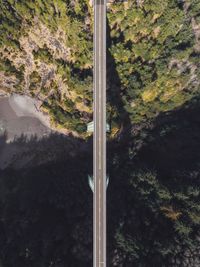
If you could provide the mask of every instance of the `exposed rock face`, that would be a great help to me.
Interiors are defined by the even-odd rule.
[[[137,5],[138,7],[142,7],[143,3],[144,5],[144,0],[136,0]]]
[[[34,23],[32,27],[28,29],[26,36],[22,36],[19,41],[21,47],[26,53],[30,55],[33,51],[37,51],[38,49],[47,48],[50,52],[53,57],[57,59],[62,59],[65,61],[71,61],[71,48],[67,47],[65,43],[66,38],[66,34],[59,26],[57,30],[53,35],[49,28],[40,22],[36,16],[34,19]]]
[[[195,45],[195,50],[198,52],[200,52],[200,24],[197,23],[195,19],[196,18],[192,18],[192,27],[194,32],[196,44]]]
[[[70,49],[64,44],[64,40],[66,37],[61,29],[57,29],[56,33],[51,33],[49,29],[43,24],[39,22],[35,19],[36,23],[30,29],[29,27],[26,35],[20,37],[19,41],[20,45],[20,50],[12,49],[14,48],[6,47],[0,48],[0,54],[4,60],[9,60],[13,66],[17,69],[22,68],[24,69],[23,73],[24,79],[23,89],[26,94],[30,94],[30,77],[33,72],[37,72],[40,78],[41,78],[41,82],[37,86],[37,93],[44,87],[49,88],[53,80],[63,87],[64,85],[59,74],[55,72],[57,72],[57,64],[50,64],[45,62],[41,59],[37,59],[33,54],[36,53],[41,49],[46,49],[50,54],[52,58],[57,59],[61,59],[67,62],[71,62],[70,53]],[[4,81],[4,87],[2,84],[2,87],[15,89],[13,87],[17,82],[13,74],[13,78],[11,80],[11,85],[7,85],[6,78],[0,77],[0,81]],[[66,87],[61,91],[64,93]]]
[[[92,109],[90,99],[92,95],[92,83],[90,79],[90,85],[89,91],[91,91],[90,96],[85,97],[83,89],[79,89],[78,83],[83,86],[83,81],[79,80],[80,73],[85,70],[90,72],[93,62],[89,60],[90,52],[83,44],[79,52],[79,46],[81,41],[86,42],[79,32],[75,32],[73,28],[77,28],[80,32],[85,31],[90,35],[90,26],[91,22],[88,16],[85,16],[86,25],[82,24],[77,20],[72,22],[70,18],[64,14],[65,18],[64,21],[65,25],[63,27],[62,22],[51,28],[51,24],[48,25],[42,21],[41,17],[34,16],[31,22],[26,20],[22,21],[19,40],[16,40],[19,46],[0,45],[0,51],[1,61],[5,66],[6,71],[0,71],[0,79],[1,95],[8,95],[11,93],[19,93],[34,97],[41,102],[41,108],[45,108],[46,112],[51,112],[52,101],[55,108],[54,115],[52,119],[53,124],[59,126],[60,130],[69,133],[71,125],[66,125],[57,118],[58,111],[64,114],[70,110],[72,114],[76,111],[76,117],[79,116],[79,123],[86,123],[90,116]],[[60,16],[60,7],[56,6],[56,13]],[[81,63],[81,53],[83,53],[85,62]],[[73,68],[76,68],[77,77],[74,77]],[[74,129],[70,131],[75,133],[76,125]],[[88,99],[86,106],[84,99]],[[77,104],[77,98],[79,98],[79,104]],[[72,106],[76,107],[75,111]]]
[[[187,82],[184,83],[184,86],[182,90],[190,88],[196,89],[197,90],[200,83],[200,80],[198,76],[198,65],[194,64],[193,63],[186,60],[180,60],[172,59],[169,64],[169,69],[170,71],[173,67],[176,68],[179,74],[180,75],[187,72],[188,73],[188,77]]]
[[[190,16],[192,28],[194,33],[195,39],[195,48],[196,52],[200,52],[200,24],[196,21],[196,17],[192,15]],[[185,13],[187,15],[192,3],[192,1],[184,0],[182,0]]]
[[[15,75],[9,76],[7,76],[4,72],[0,72],[0,87],[2,88],[1,91],[1,95],[9,95],[7,94],[11,91],[15,91],[15,87],[19,82],[19,81],[16,77]]]

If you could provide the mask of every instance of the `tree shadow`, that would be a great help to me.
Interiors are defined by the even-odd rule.
[[[173,266],[171,260],[177,258],[183,264],[186,258],[185,252],[188,248],[191,254],[191,258],[195,258],[195,249],[191,250],[193,243],[194,249],[199,229],[199,223],[189,221],[187,217],[188,212],[192,211],[188,206],[193,204],[193,212],[198,208],[197,199],[195,192],[199,194],[200,182],[199,183],[200,171],[200,134],[200,100],[194,100],[186,104],[175,111],[162,114],[155,119],[152,123],[153,127],[148,127],[142,131],[146,134],[142,141],[143,144],[132,159],[130,156],[120,160],[113,165],[112,174],[113,178],[111,187],[108,189],[109,207],[108,211],[110,212],[109,231],[110,244],[109,251],[113,258],[119,259],[118,265],[125,266],[138,266]],[[183,215],[179,220],[171,220],[164,215],[160,210],[161,206],[174,207],[175,211],[180,209]],[[181,234],[174,228],[176,224],[180,223],[191,229],[191,233],[187,235]],[[146,173],[151,173],[155,174],[154,179],[155,186],[149,186],[153,180],[145,178]],[[163,194],[162,190],[166,190],[166,195],[160,198],[159,194]],[[164,200],[168,193],[171,197],[171,200]],[[159,193],[154,195],[152,188]],[[130,148],[133,149],[134,140],[132,140],[132,144]],[[166,251],[166,254],[162,255],[162,251]],[[151,204],[154,208],[152,213]],[[117,237],[119,233],[123,235]]]
[[[138,154],[137,159],[138,162],[142,160],[147,167],[154,168],[161,171],[167,175],[173,172],[177,169],[185,171],[195,168],[198,168],[197,162],[200,162],[200,156],[199,152],[200,148],[200,119],[198,115],[200,112],[200,104],[198,98],[190,103],[188,103],[183,106],[175,111],[162,114],[155,119],[153,123],[154,127],[148,131],[147,137],[145,141],[145,144]]]

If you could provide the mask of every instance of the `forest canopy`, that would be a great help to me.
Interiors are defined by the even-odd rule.
[[[3,0],[1,4],[0,17],[1,21],[0,30],[0,62],[1,74],[0,81],[5,91],[11,93],[16,92],[21,94],[25,93],[42,101],[41,109],[50,113],[53,124],[83,135],[87,123],[92,119],[92,74],[93,64],[92,60],[93,42],[93,10],[90,1],[66,1],[62,0],[56,1],[51,0],[45,1],[19,1]],[[113,126],[119,129],[122,125],[119,112],[113,115],[113,111],[118,109],[117,104],[109,100],[113,95],[113,91],[117,90],[122,100],[122,104],[125,110],[129,115],[131,122],[135,124],[150,120],[162,113],[176,109],[191,100],[199,94],[199,78],[198,57],[200,49],[199,36],[199,22],[198,1],[179,1],[175,0],[159,1],[149,1],[126,1],[122,3],[115,1],[109,4],[107,9],[108,23],[108,41],[107,45],[108,55],[108,72],[113,73],[118,76],[119,82],[116,86],[108,76],[108,116],[112,120]]]
[[[120,1],[114,0],[107,4],[107,119],[112,131],[107,136],[107,159],[109,182],[107,193],[108,197],[108,266],[169,267],[185,266],[190,267],[200,266],[199,254],[200,226],[200,155],[200,97],[200,0],[136,0]],[[14,93],[31,96],[41,102],[40,109],[50,115],[53,129],[64,130],[73,135],[49,136],[40,140],[27,140],[23,137],[10,144],[0,140],[0,149],[15,146],[25,147],[25,155],[16,156],[8,168],[0,171],[0,266],[2,261],[3,267],[61,267],[68,266],[87,267],[92,265],[92,197],[87,178],[92,172],[92,137],[86,134],[87,123],[92,121],[93,89],[93,14],[92,0],[35,0],[31,1],[19,0],[0,0],[0,94],[8,96]],[[15,168],[23,157],[28,157],[33,155],[26,166]]]

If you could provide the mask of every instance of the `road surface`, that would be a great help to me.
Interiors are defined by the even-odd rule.
[[[93,244],[94,248],[93,259],[93,267],[106,267],[106,186],[107,188],[106,181],[106,0],[94,0],[94,71],[94,145],[93,149],[94,157],[94,200],[93,204],[94,220],[94,237]]]

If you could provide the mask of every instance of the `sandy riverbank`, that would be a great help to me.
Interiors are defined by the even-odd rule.
[[[37,118],[42,124],[49,128],[50,128],[50,120],[49,116],[44,114],[44,113],[39,110],[41,103],[37,100],[28,96],[22,95],[13,94],[8,98],[9,104],[10,106],[18,117],[25,117],[23,116]]]
[[[46,136],[49,136],[52,131],[50,128],[50,121],[47,115],[43,114],[42,112],[37,109],[37,102],[29,97],[25,96],[17,95],[13,95],[9,97],[1,97],[0,100],[0,169],[4,169],[12,162],[13,162],[17,155],[22,158],[20,164],[22,165],[31,159],[31,155],[26,157],[22,157],[24,152],[28,151],[26,146],[23,146],[13,141],[23,136],[27,141],[31,139],[31,137],[36,137],[37,139],[41,139]]]
[[[37,105],[38,105],[37,101],[27,96],[23,96],[15,94],[9,97],[0,98],[0,133],[2,134],[6,131],[7,138],[7,142],[10,142],[24,134],[28,139],[32,136],[36,136],[39,138],[49,134],[51,132],[50,125],[50,121],[49,117],[38,110]]]

